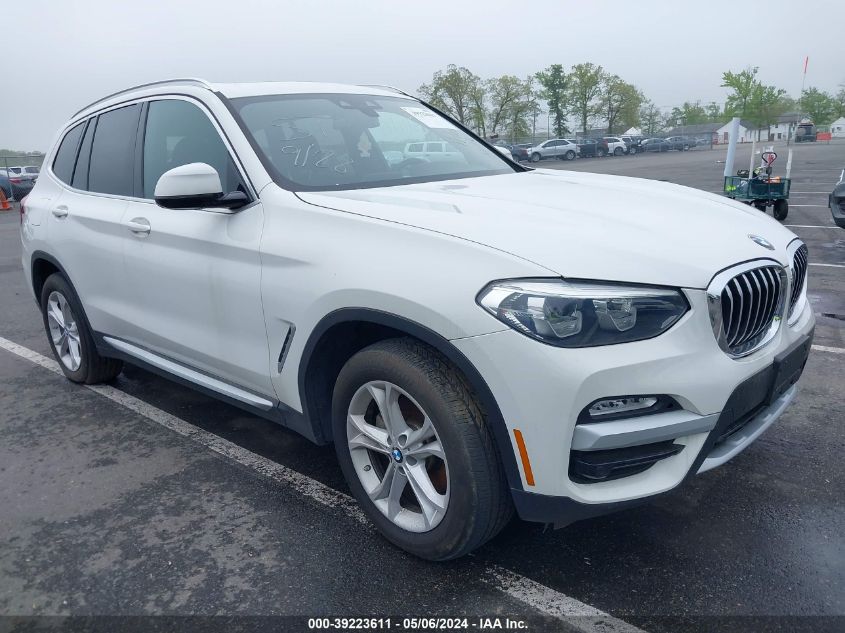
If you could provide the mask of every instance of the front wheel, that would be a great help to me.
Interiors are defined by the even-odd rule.
[[[540,154],[535,152],[531,156],[530,160],[535,163],[540,161],[541,157]]]
[[[565,156],[566,160],[570,161],[575,159],[576,155],[574,151],[570,150],[565,154]]]
[[[775,201],[773,208],[773,215],[776,220],[782,221],[787,218],[788,212],[788,201],[784,199],[780,199]]]
[[[357,353],[343,366],[335,385],[332,404],[333,435],[337,456],[350,489],[370,519],[388,540],[410,553],[429,560],[447,560],[467,554],[497,534],[512,516],[512,505],[504,473],[482,410],[460,374],[436,351],[415,340],[402,338],[378,342]]]
[[[632,155],[636,155],[638,151],[637,147],[635,146],[631,146],[629,150],[629,154]]]
[[[620,156],[624,153],[622,148],[618,147],[616,147],[613,152],[614,156]]]

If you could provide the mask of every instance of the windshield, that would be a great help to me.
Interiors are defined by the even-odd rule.
[[[262,157],[264,164],[280,185],[293,190],[337,190],[383,186],[508,173],[516,171],[499,152],[493,151],[437,113],[419,102],[405,98],[347,94],[295,94],[236,98],[231,101],[253,146]]]

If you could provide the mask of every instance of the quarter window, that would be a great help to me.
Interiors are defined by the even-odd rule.
[[[129,196],[134,195],[134,153],[140,105],[136,104],[106,112],[99,115],[93,139],[88,176],[88,190],[93,192]]]
[[[187,101],[171,99],[151,102],[148,111],[144,141],[143,178],[143,197],[153,199],[156,184],[163,173],[169,170],[186,164],[199,162],[209,164],[219,173],[223,192],[242,191],[246,194],[246,189],[225,144],[209,118],[199,107]]]
[[[80,140],[84,127],[84,121],[70,129],[65,135],[57,151],[53,164],[53,172],[63,183],[70,184],[72,177]]]

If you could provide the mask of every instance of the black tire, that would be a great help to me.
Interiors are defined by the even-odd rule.
[[[536,152],[532,154],[530,158],[531,162],[539,162],[541,158],[541,155]]]
[[[597,155],[598,157],[602,157],[606,156],[607,152],[603,148],[597,150]]]
[[[408,552],[428,560],[441,561],[460,557],[477,548],[497,534],[509,521],[513,513],[513,506],[504,472],[490,431],[486,426],[484,413],[464,378],[443,356],[423,343],[409,338],[397,338],[378,342],[358,352],[342,368],[335,384],[332,405],[332,419],[335,448],[341,468],[353,494],[379,530],[389,541]],[[356,472],[347,441],[347,414],[354,395],[364,385],[372,381],[388,381],[399,387],[416,400],[432,421],[446,456],[449,476],[449,500],[445,513],[439,523],[429,531],[413,532],[397,526],[370,499]]]
[[[624,151],[622,148],[618,147],[616,147],[613,152],[614,156],[619,156],[623,155]]]
[[[48,277],[42,288],[40,302],[43,322],[50,346],[63,373],[70,381],[86,384],[93,384],[112,380],[122,371],[123,361],[99,356],[89,325],[79,298],[69,282],[61,273],[54,273]],[[60,293],[68,303],[75,317],[80,345],[81,362],[75,371],[66,366],[62,360],[52,338],[48,321],[47,310],[49,297],[54,292]]]
[[[773,215],[776,220],[781,221],[787,218],[788,214],[788,203],[786,199],[780,199],[775,201],[773,209]]]
[[[690,147],[688,144],[684,144],[686,145],[683,145],[683,151],[689,151]]]
[[[568,150],[565,155],[565,159],[569,161],[574,160],[576,156],[575,152],[571,150]]]
[[[636,146],[631,146],[629,149],[629,155],[636,155],[638,152],[638,150]]]

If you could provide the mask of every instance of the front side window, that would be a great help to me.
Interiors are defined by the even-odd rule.
[[[134,195],[134,155],[139,116],[141,106],[136,104],[105,112],[99,115],[93,140],[88,171],[88,190],[93,192],[129,196]]]
[[[349,94],[302,94],[234,98],[231,102],[244,130],[276,181],[291,190],[335,190],[382,186],[509,173],[520,170],[508,164],[499,152],[493,151],[431,109],[412,99]],[[426,153],[440,153],[437,157],[420,155],[424,146]]]
[[[65,135],[56,153],[52,169],[57,178],[66,184],[70,184],[72,177],[80,140],[85,126],[84,122],[72,127]]]
[[[176,167],[197,162],[208,164],[218,172],[224,192],[240,191],[247,192],[239,173],[221,137],[208,116],[196,105],[184,100],[169,99],[150,102],[148,111],[144,138],[143,179],[143,197],[150,199],[154,197],[155,186],[163,173]]]

